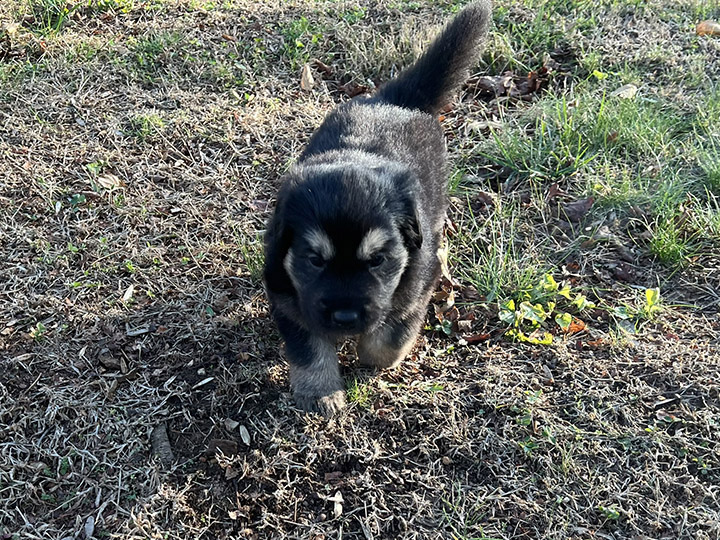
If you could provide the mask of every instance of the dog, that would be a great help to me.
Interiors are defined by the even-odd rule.
[[[337,107],[316,130],[301,155],[282,180],[275,208],[266,228],[264,280],[272,315],[284,341],[294,399],[300,408],[330,416],[345,407],[345,390],[336,354],[337,340],[356,336],[359,362],[380,368],[394,367],[409,354],[425,319],[426,310],[441,270],[437,252],[441,244],[446,210],[447,167],[444,134],[436,115],[464,80],[478,55],[489,25],[491,10],[489,0],[473,2],[459,12],[417,61],[369,97],[357,97]]]

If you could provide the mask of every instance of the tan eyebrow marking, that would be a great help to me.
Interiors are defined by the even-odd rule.
[[[330,238],[325,232],[318,229],[313,229],[307,232],[306,232],[304,236],[309,245],[326,261],[332,259],[335,254],[335,248]]]
[[[360,244],[357,251],[357,258],[360,260],[369,260],[375,252],[382,248],[390,238],[387,232],[382,229],[372,228],[367,231]]]

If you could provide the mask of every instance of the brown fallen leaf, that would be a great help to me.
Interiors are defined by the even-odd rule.
[[[581,320],[574,317],[568,328],[567,334],[570,335],[580,332],[586,328],[586,324]]]
[[[557,197],[566,194],[560,189],[559,184],[556,182],[549,186],[548,191],[546,195],[546,201],[551,201]]]
[[[499,97],[508,96],[512,98],[525,100],[531,99],[533,95],[538,93],[548,85],[550,73],[555,69],[553,65],[545,65],[540,68],[525,75],[519,74],[509,71],[497,76],[483,76],[472,78],[465,84],[467,88],[481,98],[492,100]]]
[[[227,480],[231,480],[237,477],[242,473],[238,470],[229,465],[225,467],[224,466],[225,474],[225,479]]]
[[[636,257],[632,250],[628,247],[623,244],[619,241],[612,244],[623,261],[630,263],[634,263],[636,261]]]
[[[594,203],[594,197],[589,197],[589,198],[567,203],[563,205],[563,212],[569,221],[576,223],[581,221],[585,216]]]
[[[220,452],[228,457],[238,454],[238,445],[236,441],[224,439],[211,439],[208,443],[208,447],[206,451],[206,455],[213,456]]]
[[[315,83],[311,70],[310,66],[307,62],[303,67],[302,71],[300,85],[302,90],[306,91],[310,91],[314,87]]]
[[[326,77],[332,77],[334,71],[332,67],[328,65],[317,59],[313,59],[312,62],[313,67]]]
[[[630,267],[625,263],[621,263],[613,268],[613,276],[618,280],[626,282],[630,282],[632,279],[631,267]]]
[[[710,20],[705,20],[697,24],[696,30],[696,34],[700,36],[707,35],[715,36],[720,35],[720,23]]]
[[[461,292],[461,295],[463,299],[471,301],[484,300],[484,297],[480,295],[478,290],[474,286],[470,285],[464,287]]]
[[[437,256],[441,266],[441,273],[444,278],[450,283],[450,288],[452,289],[453,280],[449,270],[448,261],[448,257],[449,249],[447,243],[444,243],[437,251]]]
[[[469,344],[473,344],[483,342],[489,340],[492,334],[486,333],[482,333],[469,336],[464,336],[463,339]]]
[[[339,86],[338,89],[343,92],[349,97],[352,98],[364,93],[369,93],[369,86],[359,84],[354,81],[349,81],[349,82]]]
[[[543,372],[543,376],[546,382],[550,384],[554,384],[554,377],[551,370],[550,369],[547,365],[543,364],[542,368]]]
[[[512,97],[526,98],[533,94],[537,93],[545,87],[546,87],[549,79],[549,71],[548,67],[544,66],[536,71],[530,72],[525,79],[518,80],[514,87],[510,89],[509,95]]]

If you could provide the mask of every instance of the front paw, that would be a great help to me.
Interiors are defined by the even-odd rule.
[[[394,350],[381,343],[373,342],[366,338],[366,340],[358,345],[357,350],[357,355],[359,363],[366,366],[371,366],[380,369],[395,368],[405,357],[405,351],[400,351]]]
[[[328,418],[337,414],[346,407],[346,395],[344,390],[338,390],[324,396],[318,396],[305,394],[298,392],[294,392],[294,398],[298,407],[309,412],[317,412]]]

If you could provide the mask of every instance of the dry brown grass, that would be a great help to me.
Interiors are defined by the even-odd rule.
[[[567,263],[553,259],[554,252],[571,252],[580,269],[572,279],[618,305],[659,281],[668,303],[697,305],[668,309],[630,336],[605,320],[589,321],[589,331],[546,348],[502,341],[495,307],[477,308],[476,330],[486,328],[493,338],[473,346],[428,330],[414,355],[396,371],[375,374],[354,366],[350,349],[342,353],[353,399],[348,411],[330,422],[296,411],[288,394],[286,369],[258,277],[260,240],[279,177],[321,119],[344,95],[341,85],[379,83],[410,57],[446,16],[451,3],[362,2],[364,15],[346,2],[238,2],[213,6],[183,1],[138,3],[127,12],[78,10],[56,35],[33,34],[25,3],[15,0],[0,7],[0,23],[23,23],[9,34],[12,46],[0,69],[0,538],[350,538],[717,539],[720,535],[720,339],[718,259],[709,236],[698,260],[678,271],[655,263],[639,242],[630,285],[618,283],[608,268],[618,255],[606,242],[583,246],[585,229],[572,238],[551,232],[559,218],[523,185],[494,195],[526,206],[519,234],[551,251],[537,266]],[[565,22],[598,9],[598,28],[567,28],[569,41],[639,62],[654,58],[647,39],[669,44],[656,72],[687,94],[702,96],[708,76],[692,66],[717,66],[717,46],[705,39],[697,49],[652,10],[637,12],[631,21],[646,24],[642,36],[621,31],[625,8],[603,4],[559,16]],[[488,102],[467,96],[445,120],[452,153],[470,169],[486,170],[471,123],[497,112],[503,121],[520,118],[533,104]],[[533,52],[517,44],[502,25],[495,29],[496,50],[484,58],[496,72],[532,62]],[[309,94],[299,89],[299,68],[310,58],[319,58],[334,71]],[[175,459],[168,467],[153,455],[150,433],[164,423]],[[577,62],[551,91],[567,92],[584,68]],[[311,28],[299,37],[305,47],[289,47],[293,27],[303,16]],[[465,193],[454,201],[452,221],[466,224]],[[538,9],[514,6],[500,24],[532,15]],[[577,174],[564,179],[566,190],[582,194],[586,180]],[[475,240],[493,238],[477,212],[481,232]],[[470,207],[482,206],[478,191],[469,191]],[[689,29],[696,4],[687,2],[685,18]]]

